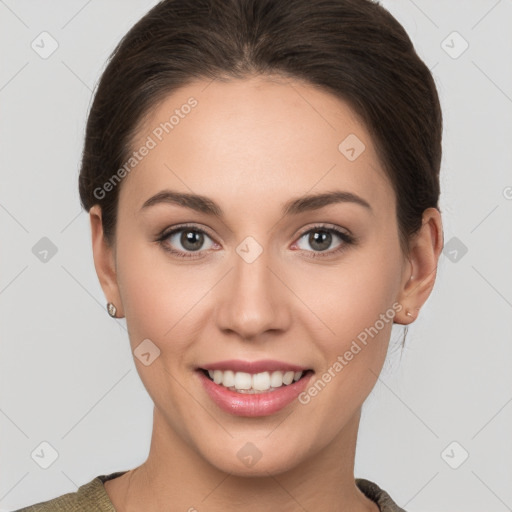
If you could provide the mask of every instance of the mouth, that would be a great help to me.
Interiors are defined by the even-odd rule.
[[[202,368],[197,369],[201,373],[212,382],[233,392],[243,394],[261,394],[270,392],[274,392],[304,379],[314,373],[312,369],[296,371],[288,370],[278,370],[255,373],[242,372],[230,370],[222,370],[218,369],[214,370]]]
[[[303,393],[315,372],[311,369],[287,365],[279,371],[276,364],[266,366],[274,366],[274,370],[262,371],[262,364],[258,363],[257,374],[253,367],[257,365],[252,365],[252,372],[226,369],[223,363],[217,363],[215,368],[197,368],[195,372],[204,390],[214,404],[226,413],[237,416],[254,417],[267,416],[278,412],[294,403],[300,402],[297,398]],[[236,366],[240,369],[240,362]]]

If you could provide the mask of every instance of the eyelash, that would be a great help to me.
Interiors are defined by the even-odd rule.
[[[337,235],[343,242],[338,248],[330,251],[305,251],[313,253],[306,257],[314,258],[331,257],[335,255],[340,254],[344,251],[351,245],[357,244],[357,238],[342,231],[332,226],[323,224],[318,224],[301,233],[297,240],[299,240],[311,232],[318,231],[322,231]],[[160,244],[164,250],[179,258],[188,259],[198,259],[203,256],[196,256],[200,251],[186,253],[172,249],[164,242],[174,234],[187,230],[204,234],[211,238],[208,232],[193,225],[189,224],[183,224],[175,227],[168,231],[164,230],[155,241]]]

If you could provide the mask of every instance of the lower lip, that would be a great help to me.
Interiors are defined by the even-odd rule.
[[[239,393],[230,390],[224,386],[217,384],[208,378],[201,370],[197,370],[198,375],[206,391],[212,400],[223,410],[228,413],[240,416],[252,417],[265,416],[270,415],[279,411],[295,400],[298,396],[306,387],[313,373],[311,372],[292,384],[283,386],[274,391],[255,394]]]

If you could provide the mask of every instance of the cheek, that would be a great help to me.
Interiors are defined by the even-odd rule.
[[[186,323],[187,313],[205,292],[200,293],[202,288],[207,285],[200,286],[201,279],[199,275],[194,283],[190,282],[191,273],[184,272],[183,268],[168,261],[162,250],[157,248],[148,242],[126,245],[120,238],[118,256],[118,278],[131,344],[135,345],[144,338],[152,339],[161,349],[168,344],[168,340],[173,339],[173,350],[180,351],[180,340],[184,337],[175,335]]]
[[[385,359],[395,313],[394,304],[400,276],[400,254],[393,246],[385,248],[376,244],[343,261],[336,271],[322,274],[319,270],[316,276],[308,276],[308,281],[304,288],[315,292],[311,300],[316,304],[312,309],[320,312],[319,316],[329,329],[323,329],[321,336],[316,337],[317,348],[323,357],[323,367],[302,397],[302,402],[317,424],[318,429],[323,429],[327,438],[336,434],[340,426],[346,424],[370,393],[374,386]]]
[[[392,307],[400,285],[401,269],[399,253],[395,244],[386,246],[375,242],[369,246],[348,253],[339,265],[328,268],[312,265],[307,273],[302,273],[302,283],[297,294],[307,298],[307,304],[318,316],[326,327],[325,334],[322,338],[328,342],[327,346],[338,350],[364,330],[374,325],[381,315],[388,311],[388,317],[394,313]],[[383,329],[380,321],[378,326],[389,335],[391,321]]]
[[[183,416],[183,388],[174,377],[177,368],[185,366],[189,345],[194,338],[195,318],[194,306],[207,291],[207,280],[198,276],[191,282],[191,272],[186,273],[180,265],[174,265],[167,260],[165,254],[158,254],[160,250],[143,241],[137,246],[118,240],[118,277],[132,352],[136,350],[143,340],[150,339],[161,352],[148,366],[137,360],[137,353],[133,354],[140,378],[153,401],[163,410],[169,410],[174,419],[169,422],[174,424],[176,429],[180,428],[176,419]]]

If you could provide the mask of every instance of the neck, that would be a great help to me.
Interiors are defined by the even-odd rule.
[[[243,508],[245,512],[259,512],[263,510],[279,510],[285,512],[312,510],[364,512],[378,512],[379,508],[356,487],[353,473],[356,441],[360,417],[360,410],[332,440],[322,450],[292,469],[284,472],[254,477],[239,476],[223,472],[208,462],[170,428],[156,406],[154,412],[153,431],[149,456],[143,464],[120,477],[105,483],[105,488],[118,512],[129,512],[143,509],[148,512],[159,511],[200,511],[206,509],[210,512],[234,512]]]

